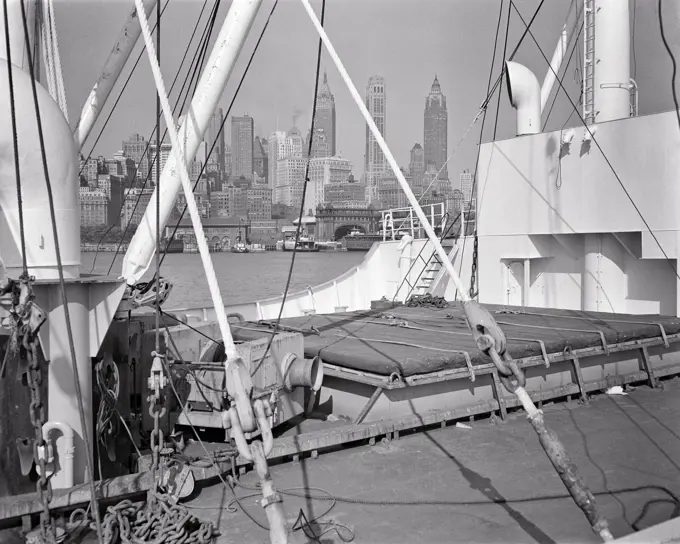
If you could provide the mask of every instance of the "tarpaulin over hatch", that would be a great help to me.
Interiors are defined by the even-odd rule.
[[[405,377],[465,366],[464,350],[468,352],[474,365],[490,362],[479,353],[469,332],[460,303],[450,303],[450,307],[439,309],[423,307],[399,307],[388,310],[377,310],[320,315],[283,319],[280,325],[303,332],[305,339],[305,357],[320,356],[324,362],[361,371],[384,375],[396,372]],[[542,354],[538,340],[544,341],[548,353],[562,352],[567,346],[576,349],[602,345],[601,331],[608,344],[661,336],[661,330],[657,323],[662,323],[667,334],[680,332],[680,320],[673,317],[601,313],[537,308],[526,308],[485,305],[492,313],[508,338],[509,350],[514,359]],[[269,325],[248,322],[242,326],[231,324],[235,340],[245,341],[263,337],[271,333]]]

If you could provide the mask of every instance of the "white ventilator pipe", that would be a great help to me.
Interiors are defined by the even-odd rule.
[[[143,0],[135,0],[144,39],[160,101],[173,148],[174,156],[179,166],[179,174],[196,236],[201,258],[206,274],[213,304],[216,314],[227,358],[227,363],[238,358],[216,276],[212,263],[205,235],[202,227],[200,214],[194,196],[182,148],[179,144],[179,140],[166,91],[163,81],[146,15],[145,16]]]
[[[326,48],[328,52],[361,112],[368,126],[385,156],[409,202],[418,217],[434,248],[460,293],[463,301],[467,303],[470,299],[460,279],[427,218],[406,180],[397,162],[389,149],[387,144],[371,116],[345,68],[308,0],[301,0],[302,3]]]
[[[184,160],[188,163],[194,158],[203,139],[212,115],[216,108],[261,4],[263,0],[233,0],[205,69],[201,77],[187,115],[179,130],[183,142],[182,148]],[[150,266],[156,249],[156,223],[157,203],[154,189],[154,195],[150,200],[142,220],[131,241],[123,262],[122,275],[130,285],[136,284]],[[178,157],[174,149],[162,171],[160,182],[160,229],[164,228],[171,214],[181,187]]]
[[[540,133],[541,128],[541,109],[540,86],[534,73],[526,67],[513,61],[506,61],[506,74],[507,88],[511,104],[517,111],[517,136]]]
[[[551,61],[550,67],[544,79],[541,89],[541,114],[543,112],[554,86],[556,79],[556,74],[559,73],[560,68],[567,50],[568,40],[568,34],[566,25],[564,25]]]
[[[139,38],[141,31],[136,9],[133,7],[126,20],[97,81],[87,99],[80,114],[80,118],[73,131],[73,135],[78,151],[82,149],[83,145],[90,133],[101,112],[103,107],[120,75],[120,74]],[[157,4],[157,0],[144,0],[144,8],[145,14],[148,18]]]

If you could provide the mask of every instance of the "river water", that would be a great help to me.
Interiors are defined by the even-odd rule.
[[[212,253],[211,255],[224,302],[227,305],[246,302],[283,294],[291,260],[291,253],[270,251],[258,253],[239,254],[225,253]],[[172,282],[173,288],[168,301],[164,304],[164,308],[186,308],[212,305],[204,271],[198,254],[167,254],[161,269],[161,276]],[[364,252],[320,252],[297,254],[289,293],[302,290],[308,285],[314,286],[334,278],[360,263],[367,254]],[[95,259],[95,253],[85,251],[81,256],[81,272],[90,273],[94,262],[94,274],[106,274],[114,257],[113,253],[99,253]],[[123,256],[118,255],[111,271],[112,275],[120,275]],[[148,280],[153,276],[153,265],[143,279]]]

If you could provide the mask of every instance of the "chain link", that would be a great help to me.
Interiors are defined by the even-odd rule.
[[[155,480],[156,472],[160,466],[160,460],[161,452],[164,447],[164,434],[160,426],[160,419],[165,416],[167,410],[163,403],[165,399],[163,392],[167,384],[168,379],[163,372],[163,367],[162,356],[155,352],[152,353],[153,359],[151,370],[151,374],[148,380],[148,388],[150,393],[148,397],[149,405],[149,413],[153,420],[153,429],[150,436],[150,442],[152,453],[152,473]]]
[[[472,300],[477,296],[477,292],[475,288],[476,281],[477,277],[478,255],[478,237],[475,231],[474,239],[473,254],[471,276],[469,292],[469,296]]]
[[[23,339],[23,343],[29,367],[27,375],[31,398],[29,409],[29,417],[34,428],[35,436],[33,448],[34,461],[39,470],[39,477],[36,483],[36,489],[43,506],[43,510],[40,517],[40,533],[44,542],[55,542],[55,535],[49,507],[52,497],[52,487],[46,472],[47,444],[43,437],[42,427],[46,420],[46,408],[41,396],[42,374],[38,358],[38,338],[26,330]]]
[[[47,409],[41,393],[43,381],[43,370],[39,359],[40,346],[37,334],[40,327],[45,320],[45,315],[35,303],[31,284],[34,278],[22,274],[19,282],[9,279],[1,290],[1,294],[12,293],[12,306],[10,314],[5,323],[11,331],[11,336],[7,351],[19,355],[20,365],[24,360],[26,364],[25,375],[30,394],[29,419],[34,430],[33,447],[33,459],[38,475],[36,490],[43,507],[40,517],[40,536],[43,542],[55,543],[56,537],[49,506],[52,499],[52,488],[47,472],[48,445],[43,436],[43,426],[47,419]]]
[[[112,544],[116,542],[122,542],[128,544],[143,542],[151,542],[167,544],[208,544],[214,541],[215,537],[219,534],[211,522],[204,522],[191,515],[183,506],[173,503],[170,497],[156,490],[150,490],[145,503],[133,503],[128,500],[124,500],[114,506],[108,507],[102,524],[104,544]]]

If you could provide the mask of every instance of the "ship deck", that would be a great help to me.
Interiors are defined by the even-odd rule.
[[[490,360],[478,351],[467,325],[461,303],[449,303],[445,308],[399,306],[385,310],[372,310],[281,319],[282,329],[300,332],[305,336],[305,357],[319,356],[326,364],[379,376],[390,376],[401,379],[455,369],[466,369],[473,374],[474,367],[488,364]],[[680,319],[665,316],[616,314],[538,308],[486,305],[507,336],[509,353],[516,359],[540,356],[547,360],[550,355],[586,348],[603,348],[606,352],[613,345],[658,337],[665,342],[667,337],[680,332]],[[234,339],[244,341],[254,340],[272,333],[272,323],[257,322],[233,326]]]
[[[300,461],[270,467],[276,487],[283,492],[284,509],[289,520],[294,521],[302,508],[307,517],[323,516],[321,521],[333,521],[348,525],[356,535],[355,541],[379,544],[472,542],[477,543],[599,543],[580,510],[575,506],[541,448],[532,427],[519,412],[501,424],[491,424],[489,419],[475,421],[469,428],[454,427],[402,436],[397,440],[333,452]],[[662,390],[641,386],[626,396],[597,395],[588,406],[559,404],[544,406],[546,423],[557,433],[597,501],[616,538],[678,516],[680,488],[680,380],[666,380]],[[226,508],[235,495],[219,482],[204,488],[189,504],[194,514],[218,524],[223,534],[219,543],[267,543],[269,536],[240,510],[231,513]],[[251,517],[266,526],[266,516],[254,497],[243,498],[241,503]],[[351,501],[310,500],[289,495],[287,491],[300,492],[301,487],[317,495],[334,495]],[[326,425],[330,423],[310,420],[286,433],[290,435],[311,430],[304,425]],[[332,530],[318,541],[328,543],[344,541]],[[250,487],[257,481],[251,471],[240,479]],[[250,495],[250,490],[235,488],[239,497]],[[343,537],[349,537],[347,530],[339,528]],[[315,526],[316,533],[330,526]],[[401,505],[379,503],[398,500]]]

